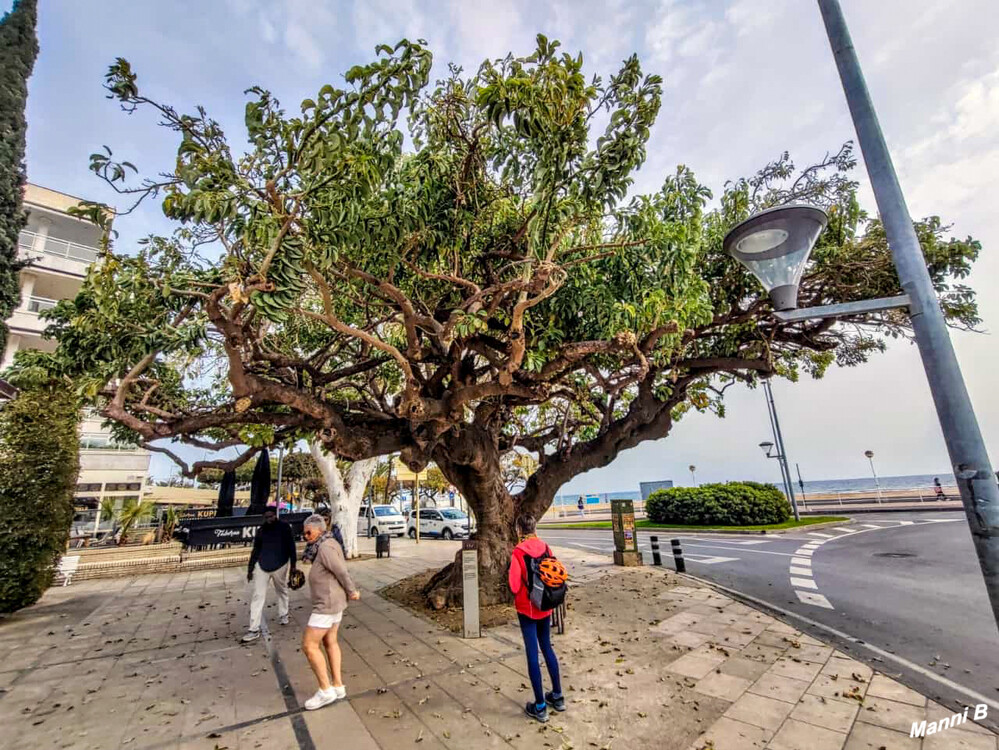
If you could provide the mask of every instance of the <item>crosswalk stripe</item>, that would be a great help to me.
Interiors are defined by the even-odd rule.
[[[843,532],[845,534],[850,534],[857,533],[856,529],[848,527],[836,527],[832,530]]]
[[[802,603],[829,609],[835,609],[824,595],[816,593],[797,590],[795,592]]]
[[[713,556],[697,556],[685,555],[685,557],[688,561],[706,564],[716,564],[726,562],[735,561],[740,558]],[[703,559],[696,559],[700,557]]]
[[[810,558],[800,557],[792,557],[791,561],[790,561],[792,565],[807,566],[811,566],[812,561]]]
[[[835,538],[836,535],[832,535],[818,532],[809,532],[809,536],[824,538],[824,539]]]
[[[914,525],[915,522],[910,520],[902,520],[897,522],[902,526]]]
[[[814,551],[814,549],[802,547],[794,552],[795,555],[801,555],[811,557]]]
[[[817,589],[817,584],[810,578],[803,578],[791,577],[790,580],[791,585],[797,588]]]
[[[790,575],[801,576],[812,576],[812,571],[810,567],[800,567],[791,565],[789,569]]]
[[[879,529],[886,528],[886,527],[880,525],[870,524],[861,524],[860,526],[863,528],[875,529]]]

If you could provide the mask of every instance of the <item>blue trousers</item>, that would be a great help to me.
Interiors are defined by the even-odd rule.
[[[536,704],[540,705],[545,703],[541,670],[539,660],[539,648],[544,657],[552,684],[552,691],[557,695],[561,695],[559,664],[550,640],[550,616],[537,620],[532,619],[518,612],[518,617],[524,641],[529,673]]]

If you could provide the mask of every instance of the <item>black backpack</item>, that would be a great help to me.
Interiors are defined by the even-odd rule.
[[[536,557],[523,553],[526,572],[526,581],[530,600],[533,606],[542,611],[554,610],[564,602],[568,588],[567,582],[556,587],[550,586],[543,581],[539,575],[539,567],[542,561],[549,558],[555,559],[551,553],[550,548],[546,548],[545,552]]]
[[[331,526],[330,532],[332,535],[340,545],[346,559],[346,552],[345,545],[341,531],[339,525],[334,522]]]

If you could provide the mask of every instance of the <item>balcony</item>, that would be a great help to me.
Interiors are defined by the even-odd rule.
[[[99,259],[99,252],[96,248],[49,236],[44,236],[29,230],[22,230],[19,235],[19,248],[24,254],[41,252],[47,255],[72,260],[90,265]]]
[[[36,314],[52,308],[57,304],[57,300],[54,300],[42,297],[33,296],[29,298],[27,305],[27,312]]]

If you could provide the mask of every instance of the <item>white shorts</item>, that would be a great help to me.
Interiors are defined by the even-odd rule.
[[[335,614],[326,614],[312,613],[306,626],[319,629],[328,629],[342,621],[342,612]]]

